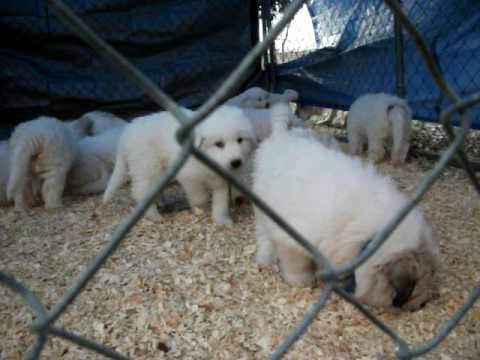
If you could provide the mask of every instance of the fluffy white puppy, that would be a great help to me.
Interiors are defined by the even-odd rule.
[[[392,162],[397,165],[405,162],[409,147],[411,128],[412,112],[406,101],[396,96],[380,93],[375,94],[367,94],[360,97],[351,105],[348,115],[347,124],[347,132],[350,154],[357,155],[361,153],[366,142],[368,142],[368,156],[375,163],[383,160],[385,153],[385,146],[389,143],[393,142],[391,152]]]
[[[350,157],[337,150],[330,149],[313,137],[299,136],[295,132],[275,129],[273,135],[261,144],[255,154],[253,190],[272,208],[337,266],[349,261],[360,253],[370,238],[384,227],[407,201],[406,197],[396,189],[391,179],[379,174],[372,164],[363,164],[360,159]],[[404,220],[379,250],[355,270],[356,285],[355,294],[362,302],[386,308],[392,306],[413,309],[420,307],[431,297],[434,286],[433,278],[438,267],[439,247],[432,235],[432,231],[419,210],[415,208]],[[257,246],[256,262],[262,266],[272,265],[278,258],[283,278],[291,285],[311,285],[314,280],[315,265],[310,256],[287,234],[256,207],[255,219]]]
[[[287,103],[295,101],[298,99],[298,94],[295,90],[289,89],[285,90],[283,94],[272,93],[265,90],[259,87],[253,87],[248,89],[242,93],[230,99],[226,103],[227,105],[236,106],[244,108],[268,108],[272,105],[281,102]]]
[[[21,209],[31,205],[35,184],[41,184],[41,196],[46,208],[57,208],[62,206],[62,196],[65,185],[66,176],[72,165],[77,152],[77,144],[78,138],[70,126],[52,117],[42,116],[36,119],[17,125],[9,141],[9,163],[10,171],[7,189],[7,198],[14,201],[16,208]]]
[[[177,158],[181,149],[175,138],[175,133],[179,127],[178,123],[167,111],[135,119],[129,126],[127,126],[120,139],[114,171],[111,177],[104,195],[104,202],[109,201],[117,190],[125,183],[129,175],[131,182],[133,198],[138,202],[144,197],[155,181]],[[195,130],[195,146],[207,154],[223,168],[234,173],[240,170],[254,145],[255,139],[251,125],[240,108],[228,106],[222,106],[205,119]],[[212,215],[215,223],[228,225],[233,224],[229,214],[228,197],[228,186],[226,181],[191,156],[178,174],[176,178],[186,192],[187,198],[192,208],[205,206],[209,199],[210,192],[212,192]],[[152,218],[159,217],[156,207],[151,207],[148,211],[147,215]],[[189,110],[183,110],[189,115],[194,114]]]
[[[288,128],[299,127],[304,127],[304,123],[303,120],[296,116],[288,104],[288,103],[279,102],[268,109],[264,109],[244,108],[243,110],[245,114],[251,122],[256,135],[257,142],[261,142],[271,134],[273,121],[278,116],[280,116],[287,119],[287,124]]]
[[[8,141],[0,141],[0,205],[5,205],[8,203],[7,196],[7,188],[9,169],[9,162]]]
[[[79,149],[78,154],[68,175],[67,182],[67,190],[72,193],[84,195],[104,192],[107,186],[109,178],[113,170],[117,151],[118,141],[126,125],[121,125],[102,132],[99,136],[89,136],[80,140],[78,145]]]
[[[84,114],[78,119],[73,122],[76,126],[85,130],[85,136],[96,136],[101,134],[104,132],[117,127],[124,127],[127,123],[126,121],[113,114],[107,112],[101,111],[92,111]]]
[[[339,146],[335,139],[325,134],[320,134],[310,129],[304,127],[303,121],[296,116],[288,104],[279,102],[268,109],[244,109],[244,112],[252,123],[256,137],[257,143],[259,143],[269,136],[272,130],[272,124],[277,121],[281,121],[285,122],[288,128],[293,130],[302,136],[314,137],[332,147],[338,148]],[[246,161],[245,166],[240,170],[238,178],[242,184],[251,189],[253,181],[253,161],[252,156]],[[247,201],[237,189],[232,188],[231,196],[235,204],[241,204]]]

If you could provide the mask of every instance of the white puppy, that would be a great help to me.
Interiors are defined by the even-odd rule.
[[[72,165],[77,152],[77,136],[70,126],[52,117],[42,116],[36,119],[20,124],[15,128],[9,141],[9,159],[10,173],[7,188],[7,198],[14,201],[15,207],[20,209],[30,205],[33,197],[35,184],[41,184],[41,195],[46,208],[56,208],[62,206],[61,200],[65,184],[66,176]]]
[[[133,198],[138,202],[143,198],[154,183],[177,158],[180,152],[180,147],[175,138],[175,134],[180,124],[167,112],[162,112],[136,119],[126,128],[120,139],[115,167],[104,196],[104,202],[109,201],[113,195],[126,181],[129,174],[131,181]],[[228,106],[222,106],[205,119],[195,130],[195,146],[207,154],[223,168],[234,173],[240,170],[253,147],[255,141],[251,125],[240,108]],[[209,192],[212,191],[212,215],[215,223],[228,225],[233,224],[229,214],[228,197],[228,187],[226,181],[194,158],[190,157],[178,174],[176,178],[186,192],[187,198],[192,208],[205,206],[209,199]],[[151,207],[146,214],[150,217],[158,217],[157,208]],[[188,115],[193,115],[191,111],[184,109]]]
[[[290,107],[287,103],[280,102],[267,109],[262,109],[246,108],[242,110],[251,122],[255,132],[257,141],[261,142],[271,134],[273,119],[277,116],[276,113],[283,117],[287,116],[287,125],[289,128],[296,127],[303,127],[304,123],[303,120],[296,116]]]
[[[368,155],[370,159],[376,163],[382,160],[385,155],[385,147],[388,142],[393,142],[391,153],[391,157],[394,164],[398,165],[404,162],[408,153],[411,128],[412,112],[406,101],[395,96],[382,93],[375,94],[367,94],[360,97],[351,105],[348,115],[347,124],[347,133],[349,144],[349,152],[353,155],[357,155],[361,153],[366,142],[368,142]]]
[[[105,191],[110,176],[113,170],[116,156],[118,141],[125,127],[124,125],[112,128],[103,132],[97,136],[89,136],[84,138],[79,141],[79,152],[68,175],[67,182],[67,190],[75,194],[82,194],[82,195],[99,193]]]
[[[296,131],[303,136],[312,136],[329,144],[327,146],[338,147],[338,144],[334,138],[323,134],[319,134],[311,129],[305,128],[302,120],[295,115],[288,104],[279,102],[268,109],[244,109],[244,112],[251,121],[256,137],[257,143],[259,143],[269,136],[272,130],[272,124],[276,121],[284,121],[288,128]],[[246,162],[245,166],[240,170],[238,179],[242,184],[251,189],[252,185],[253,163],[253,153]],[[236,188],[232,188],[231,196],[235,204],[240,204],[246,201],[244,197]]]
[[[85,129],[85,136],[95,136],[99,135],[104,132],[117,127],[124,127],[127,123],[126,121],[113,114],[107,112],[101,111],[92,111],[84,114],[78,119],[72,123],[77,123],[77,127]]]
[[[7,196],[7,188],[9,169],[9,160],[8,141],[0,141],[0,205],[5,205],[8,203]]]
[[[271,93],[259,87],[253,87],[248,89],[242,93],[230,99],[225,104],[245,108],[268,108],[272,105],[280,102],[287,103],[295,101],[298,99],[298,94],[295,90],[289,89],[285,90],[283,94]]]
[[[360,159],[350,157],[337,150],[329,149],[313,137],[299,136],[295,132],[275,129],[273,135],[261,144],[255,154],[254,181],[253,190],[273,209],[305,238],[315,246],[336,266],[344,264],[358,255],[372,236],[380,231],[407,201],[406,197],[396,189],[391,179],[379,174],[371,164],[363,164]],[[415,309],[421,306],[431,297],[434,286],[433,278],[438,266],[439,247],[432,235],[431,229],[418,209],[414,209],[404,220],[379,250],[355,270],[356,284],[355,295],[363,302],[378,306],[391,306]],[[272,265],[278,258],[284,280],[293,285],[311,285],[314,280],[315,264],[304,249],[256,207],[255,218],[257,245],[256,262],[262,266]]]

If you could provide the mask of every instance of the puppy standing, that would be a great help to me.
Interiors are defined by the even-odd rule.
[[[84,136],[97,136],[111,129],[124,126],[128,123],[126,121],[113,114],[107,112],[101,111],[95,110],[97,111],[91,111],[84,114],[79,118],[71,123],[76,127],[84,130]]]
[[[127,175],[131,177],[132,195],[137,202],[143,198],[154,183],[177,158],[180,152],[180,147],[176,141],[175,134],[180,125],[169,112],[161,112],[137,119],[127,126],[120,139],[114,171],[111,177],[104,195],[104,202],[110,201],[113,195],[127,180]],[[246,158],[252,150],[255,142],[251,124],[239,108],[227,106],[222,106],[205,119],[195,130],[195,146],[201,149],[222,167],[234,173],[242,167]],[[212,191],[212,215],[215,223],[228,225],[233,224],[229,214],[228,197],[228,186],[226,181],[194,158],[190,157],[178,174],[176,178],[186,192],[187,198],[192,208],[205,206],[209,199],[209,192]],[[148,211],[147,215],[154,218],[159,216],[157,208],[151,207]],[[193,115],[192,111],[185,109],[186,115]]]
[[[274,133],[261,144],[255,154],[254,182],[253,189],[262,199],[337,266],[344,264],[359,254],[371,237],[380,231],[407,202],[406,197],[397,190],[390,179],[377,173],[373,165],[361,163],[360,159],[352,158],[336,150],[329,149],[313,137],[286,130],[286,125],[276,125]],[[431,297],[434,286],[433,277],[438,267],[439,246],[433,238],[431,229],[418,209],[414,209],[404,220],[379,250],[355,270],[356,284],[355,295],[361,300],[372,305],[402,307],[416,310]],[[279,227],[257,208],[254,208],[257,244],[256,262],[261,266],[272,265],[278,258],[284,280],[293,285],[311,285],[314,279],[315,265],[309,255]]]
[[[398,165],[404,163],[408,152],[411,129],[412,112],[406,101],[398,97],[382,93],[376,94],[367,94],[360,97],[352,104],[348,114],[347,125],[347,133],[349,144],[349,152],[353,155],[357,155],[361,153],[365,142],[368,142],[368,155],[371,160],[376,163],[381,161],[385,155],[385,146],[388,141],[394,143],[391,152],[391,157],[394,164]]]
[[[298,99],[298,94],[295,90],[289,89],[285,90],[283,94],[271,93],[259,87],[253,87],[248,89],[242,93],[230,99],[226,103],[226,105],[235,106],[243,108],[255,108],[259,109],[263,108],[268,108],[272,105],[276,103],[282,102],[287,103],[295,101]]]
[[[7,198],[14,201],[15,207],[21,209],[31,205],[31,201],[34,197],[34,188],[37,184],[41,184],[41,195],[46,208],[57,208],[62,206],[61,198],[63,193],[67,174],[71,167],[77,152],[77,137],[71,127],[52,117],[42,116],[36,119],[20,124],[15,128],[9,141],[9,161],[10,173],[7,188]]]

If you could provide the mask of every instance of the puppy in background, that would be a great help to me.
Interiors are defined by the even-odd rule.
[[[295,90],[289,89],[285,90],[283,94],[272,93],[265,90],[259,87],[253,87],[248,89],[242,93],[230,99],[225,103],[226,105],[235,106],[243,108],[251,108],[264,109],[268,108],[274,104],[281,102],[286,103],[292,102],[298,100],[298,94]]]
[[[83,132],[83,136],[90,136],[92,137],[97,136],[108,130],[119,127],[124,127],[128,122],[113,114],[107,112],[101,111],[95,110],[97,111],[91,111],[84,114],[79,118],[71,122],[72,126],[76,127],[79,131]]]
[[[16,209],[22,209],[32,205],[31,201],[34,197],[34,188],[40,184],[41,188],[40,193],[46,209],[54,209],[62,206],[62,195],[64,190],[66,178],[78,151],[77,144],[79,135],[75,133],[70,125],[62,122],[55,118],[42,116],[36,119],[17,125],[9,141],[9,166],[10,172],[7,187],[7,199],[15,202]]]
[[[136,119],[126,127],[120,139],[114,170],[104,195],[104,202],[111,200],[116,191],[130,178],[133,198],[138,202],[143,198],[159,176],[163,175],[166,170],[177,158],[181,149],[175,138],[179,125],[175,118],[168,112],[161,112]],[[243,167],[245,161],[255,145],[255,137],[250,122],[239,108],[225,105],[218,108],[201,123],[194,131],[195,146],[202,150],[223,168],[235,174]],[[212,196],[212,215],[215,223],[223,225],[231,225],[232,221],[229,213],[228,190],[228,185],[226,181],[193,157],[190,157],[177,175],[176,179],[185,191],[189,203],[192,208],[204,207],[208,202],[211,192]],[[158,210],[151,206],[146,215],[152,219],[158,219],[159,215]],[[192,116],[192,111],[184,109],[187,115]]]
[[[335,149],[330,149],[313,136],[304,136],[293,131],[288,131],[284,121],[274,125],[274,134],[259,145],[254,161],[253,190],[273,209],[306,239],[315,246],[336,266],[344,265],[358,255],[367,246],[367,241],[380,231],[407,202],[406,196],[399,192],[391,179],[378,173],[372,164],[363,164],[360,159],[350,157]],[[356,280],[355,296],[365,303],[382,307],[400,307],[406,309],[417,309],[432,297],[435,287],[434,276],[439,266],[439,246],[432,234],[432,229],[418,209],[414,209],[390,236],[386,243],[354,272]],[[257,243],[256,262],[261,266],[273,265],[278,259],[283,278],[291,285],[310,286],[314,281],[314,274],[318,270],[309,254],[255,206],[255,228]]]
[[[109,179],[114,167],[118,144],[121,135],[124,130],[126,124],[114,127],[103,132],[99,135],[95,136],[87,136],[80,140],[78,146],[79,150],[76,158],[67,178],[67,189],[70,193],[82,195],[96,194],[104,192],[106,190]]]
[[[8,141],[0,141],[0,206],[8,205],[7,194],[7,188],[9,169],[9,162]]]
[[[407,155],[410,143],[412,112],[406,101],[396,96],[380,93],[375,94],[367,94],[360,97],[352,104],[348,113],[347,126],[347,134],[349,145],[349,151],[351,155],[359,155],[363,150],[365,143],[368,143],[368,157],[376,164],[385,158],[385,146],[391,143],[391,158],[394,165],[399,165],[405,162]]]

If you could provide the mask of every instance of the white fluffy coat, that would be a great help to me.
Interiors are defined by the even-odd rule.
[[[20,209],[32,205],[37,184],[41,185],[41,196],[46,208],[56,208],[62,206],[62,199],[67,174],[71,167],[77,152],[77,144],[78,138],[70,126],[52,117],[42,116],[36,119],[17,125],[9,141],[9,163],[10,171],[7,189],[7,198],[14,201],[15,207]]]
[[[176,141],[175,134],[179,126],[176,120],[167,112],[162,112],[136,119],[126,128],[120,140],[114,171],[104,195],[104,202],[109,201],[117,190],[131,177],[132,197],[138,202],[143,198],[154,183],[176,159],[180,151],[180,147]],[[239,170],[250,153],[254,145],[254,135],[250,123],[240,108],[228,106],[223,106],[216,110],[195,129],[195,145],[206,153],[223,168],[234,173]],[[208,203],[210,192],[212,193],[212,212],[213,220],[218,224],[231,225],[232,221],[229,214],[227,182],[191,156],[187,162],[177,175],[176,179],[185,191],[189,202],[192,208],[203,207]],[[152,218],[158,217],[157,209],[152,207],[148,211],[147,215]],[[186,109],[184,111],[189,115],[194,113]]]
[[[344,264],[359,254],[369,238],[382,229],[406,202],[407,198],[397,190],[390,178],[380,175],[371,164],[364,164],[358,159],[349,157],[337,150],[329,149],[313,137],[298,136],[295,132],[279,130],[261,144],[255,154],[254,181],[253,190],[273,209],[336,265]],[[404,220],[380,249],[355,271],[357,284],[355,295],[366,303],[379,306],[402,306],[413,309],[418,308],[432,296],[433,276],[438,266],[439,246],[432,236],[431,229],[418,209],[414,209]],[[261,266],[272,265],[278,257],[284,279],[289,283],[297,285],[312,285],[315,267],[310,257],[301,247],[262,212],[255,207],[257,250],[256,262]]]
[[[365,144],[368,143],[368,157],[374,162],[380,162],[385,156],[385,145],[391,144],[391,154],[392,162],[397,165],[404,163],[408,153],[411,129],[412,112],[406,101],[396,96],[380,93],[375,94],[367,94],[360,97],[352,104],[348,114],[347,125],[347,133],[349,144],[349,152],[353,155],[357,155],[361,153]]]

